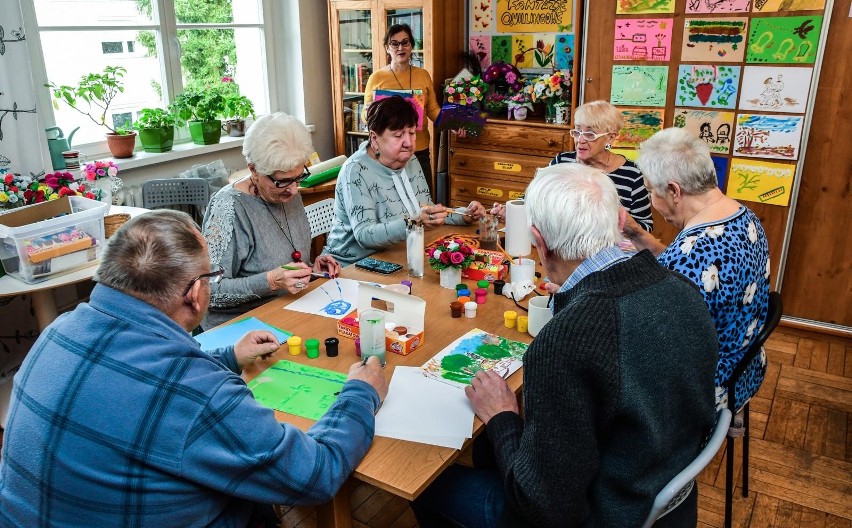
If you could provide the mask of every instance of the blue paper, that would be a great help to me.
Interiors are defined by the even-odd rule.
[[[258,330],[265,330],[274,334],[280,343],[284,343],[293,334],[270,325],[254,317],[250,317],[226,326],[201,333],[193,338],[201,345],[201,350],[212,350],[223,347],[232,346],[249,331]]]

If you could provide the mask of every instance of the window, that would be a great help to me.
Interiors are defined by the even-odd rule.
[[[124,126],[144,107],[163,107],[184,89],[204,89],[222,82],[223,77],[235,78],[241,93],[253,101],[257,113],[267,113],[270,97],[267,80],[269,67],[266,61],[264,15],[272,5],[269,0],[73,0],[21,0],[26,10],[31,4],[35,30],[28,31],[38,36],[46,79],[57,84],[75,86],[83,74],[103,71],[105,66],[123,66],[127,72],[123,79],[124,91],[115,98],[105,117],[106,123]],[[41,107],[53,109],[54,122],[68,134],[80,126],[73,140],[74,146],[103,142],[106,129],[61,102],[57,110],[52,104],[51,94],[45,89]]]

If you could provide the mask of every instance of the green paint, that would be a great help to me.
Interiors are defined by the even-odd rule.
[[[793,16],[791,17],[761,17],[752,19],[746,53],[746,63],[814,64],[823,20],[823,16]]]
[[[347,376],[342,373],[282,360],[275,363],[247,384],[248,388],[252,391],[257,402],[266,407],[314,420],[319,419],[335,401],[345,382]]]

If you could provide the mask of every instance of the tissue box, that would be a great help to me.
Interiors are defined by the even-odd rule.
[[[504,279],[508,272],[508,266],[503,263],[507,259],[503,253],[489,250],[474,249],[474,260],[468,268],[462,270],[462,277],[471,280],[486,280],[490,282]]]
[[[104,215],[109,208],[108,204],[78,196],[71,196],[21,208],[0,215],[0,260],[7,273],[29,283],[36,283],[92,264],[97,261],[104,246]]]
[[[426,304],[424,300],[418,297],[361,283],[359,287],[358,300],[358,308],[337,322],[337,332],[341,336],[353,339],[359,337],[360,331],[357,320],[357,312],[369,309],[380,309],[373,306],[373,299],[383,301],[393,308],[384,309],[386,328],[385,337],[386,351],[404,355],[409,354],[423,345],[424,341],[425,311]],[[398,334],[393,328],[404,326],[408,331],[404,334]]]

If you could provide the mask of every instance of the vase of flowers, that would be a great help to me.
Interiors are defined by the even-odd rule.
[[[444,91],[448,103],[462,105],[474,105],[482,101],[487,91],[487,86],[477,75],[469,79],[465,79],[448,83]]]
[[[495,92],[491,92],[486,95],[483,102],[483,109],[493,115],[500,116],[505,115],[508,107],[509,96]]]
[[[100,161],[88,162],[81,171],[82,178],[93,188],[101,190],[99,200],[112,205],[112,200],[113,194],[121,188],[124,183],[117,177],[118,171],[118,167],[113,161],[104,162]]]
[[[494,92],[506,95],[516,93],[522,89],[524,84],[524,78],[518,69],[513,65],[498,61],[489,65],[483,74],[483,80],[493,87]]]
[[[517,120],[522,120],[526,119],[528,111],[532,110],[532,105],[529,93],[524,91],[522,91],[513,95],[509,98],[508,105],[509,116],[510,120],[513,116]]]
[[[468,267],[474,260],[474,253],[472,248],[459,239],[451,239],[443,242],[436,247],[430,254],[429,262],[432,268],[440,271],[440,285],[445,288],[452,289],[461,281],[461,274],[462,270]]]
[[[545,121],[553,124],[556,120],[556,103],[562,100],[567,99],[570,94],[570,88],[571,84],[570,77],[566,76],[562,70],[557,70],[552,73],[544,74],[531,80],[527,86],[526,91],[529,95],[532,103],[544,102],[545,106]]]
[[[81,196],[95,200],[101,200],[101,190],[91,186],[87,181],[76,180],[70,172],[58,171],[54,173],[46,174],[41,180],[35,181],[29,184],[27,189],[24,193],[25,199],[27,205],[54,200],[67,196]]]

